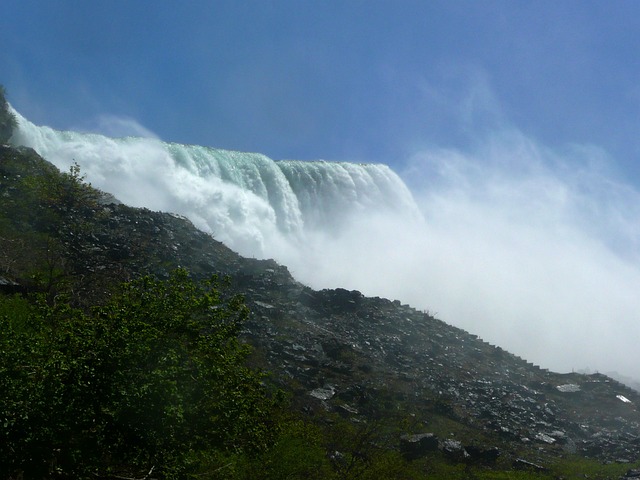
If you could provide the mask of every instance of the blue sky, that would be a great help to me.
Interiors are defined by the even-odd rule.
[[[105,114],[134,119],[165,140],[264,153],[275,159],[319,159],[386,163],[400,171],[414,152],[426,147],[472,149],[492,132],[513,128],[553,149],[573,144],[589,144],[606,151],[609,167],[627,179],[640,184],[640,56],[640,3],[629,1],[347,1],[192,1],[186,2],[118,0],[92,2],[5,0],[0,8],[0,81],[8,90],[10,102],[31,121],[59,128],[99,129],[98,117]]]

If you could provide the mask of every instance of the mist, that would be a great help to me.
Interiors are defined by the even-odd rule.
[[[596,147],[570,146],[557,152],[539,145],[515,130],[490,137],[472,153],[437,148],[421,150],[410,158],[402,175],[411,188],[425,220],[420,224],[396,225],[391,218],[385,225],[375,225],[371,252],[355,247],[343,259],[358,257],[359,267],[348,273],[350,287],[358,284],[363,291],[399,299],[418,308],[426,309],[449,323],[459,326],[546,368],[566,373],[575,369],[621,373],[639,378],[637,349],[640,276],[638,242],[640,235],[640,197],[631,187],[613,179],[615,174],[607,171],[608,157]],[[355,233],[350,245],[357,244]],[[360,245],[370,244],[365,237]]]
[[[366,294],[397,299],[433,314],[537,364],[561,372],[588,369],[592,371],[615,372],[640,379],[638,347],[640,300],[640,270],[638,260],[640,221],[638,192],[605,176],[606,158],[597,148],[572,146],[561,152],[544,149],[517,132],[490,139],[474,153],[431,148],[412,155],[403,173],[423,214],[422,221],[406,222],[389,215],[355,219],[338,237],[314,237],[315,252],[300,262],[287,259],[297,277],[317,287],[341,286],[357,289]]]
[[[243,255],[274,259],[288,267],[296,279],[314,288],[342,287],[402,301],[483,338],[545,368],[563,372],[586,368],[640,378],[640,351],[635,344],[639,335],[640,289],[640,194],[609,170],[612,160],[597,146],[577,145],[548,148],[514,129],[491,133],[467,151],[430,146],[416,147],[396,175],[386,167],[328,163],[274,162],[265,156],[164,144],[154,137],[113,139],[101,135],[61,132],[34,126],[20,116],[20,129],[11,141],[30,146],[65,171],[76,160],[89,182],[131,205],[184,214],[195,224]],[[130,119],[108,118],[103,121],[120,134],[144,134],[148,131]],[[232,173],[222,171],[221,163],[211,163],[216,154],[225,156],[226,165],[235,165]]]

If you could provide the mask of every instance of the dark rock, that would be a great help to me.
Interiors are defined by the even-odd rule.
[[[23,293],[27,293],[31,290],[27,287],[4,277],[0,277],[0,293],[8,294]]]
[[[403,456],[409,460],[420,458],[424,456],[428,453],[438,449],[438,438],[432,433],[422,433],[424,434],[402,435],[400,439],[400,450]]]
[[[466,451],[461,442],[456,440],[448,439],[443,442],[442,449],[443,454],[449,459],[455,462],[462,462],[468,460],[470,456]]]
[[[476,446],[470,445],[464,447],[464,448],[468,455],[468,462],[473,463],[489,466],[494,465],[501,454],[500,450],[496,447],[493,447],[486,449]]]

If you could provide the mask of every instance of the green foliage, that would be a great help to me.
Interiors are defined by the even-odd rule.
[[[275,480],[285,478],[313,479],[322,480],[334,478],[331,464],[322,443],[320,430],[309,423],[299,420],[290,420],[281,425],[281,433],[274,443],[273,447],[263,453],[253,461],[252,465],[244,473],[244,478],[261,478],[267,480]]]
[[[200,468],[197,463],[198,452],[227,452],[231,455],[264,451],[277,432],[270,419],[277,402],[263,384],[262,374],[243,366],[248,349],[237,341],[238,329],[247,315],[246,306],[237,298],[223,299],[217,280],[200,284],[191,281],[184,270],[177,270],[166,283],[148,277],[125,285],[107,305],[94,308],[90,314],[71,308],[67,302],[57,302],[51,306],[42,301],[33,307],[26,322],[5,314],[0,317],[0,428],[0,471],[32,478],[115,474],[120,471],[141,476],[155,466],[154,472],[166,478],[182,478],[189,472]],[[6,312],[12,299],[3,299],[0,312]]]
[[[47,293],[50,300],[62,292],[74,292],[74,304],[89,304],[99,287],[90,284],[90,272],[98,267],[105,269],[102,259],[95,256],[94,237],[96,222],[101,218],[98,200],[101,193],[85,183],[78,164],[72,165],[68,173],[62,173],[32,153],[12,151],[0,158],[0,191],[4,200],[0,203],[0,272]]]
[[[80,252],[79,240],[73,237],[82,237],[90,223],[89,217],[97,207],[98,192],[85,182],[78,163],[73,163],[68,172],[48,171],[29,177],[24,180],[25,193],[31,197],[28,204],[35,208],[30,215],[34,216],[35,223],[41,230],[55,234],[70,247],[69,254],[75,254]]]
[[[10,324],[12,330],[20,331],[28,327],[29,318],[31,313],[31,304],[24,298],[19,295],[12,295],[14,296],[0,297],[0,319],[5,318]]]
[[[552,467],[553,472],[559,477],[570,479],[586,478],[595,479],[613,479],[622,477],[629,469],[635,469],[640,468],[640,464],[637,462],[633,464],[615,463],[604,464],[596,460],[583,458],[578,456],[572,456],[557,461]]]

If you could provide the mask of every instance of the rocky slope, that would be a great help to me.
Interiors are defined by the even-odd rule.
[[[295,284],[282,268],[267,268],[242,285],[254,314],[245,335],[265,353],[268,366],[282,378],[290,378],[307,408],[331,409],[358,420],[401,411],[418,421],[426,433],[434,417],[444,417],[457,423],[460,440],[483,450],[498,444],[512,457],[535,451],[538,460],[565,453],[574,453],[603,460],[628,462],[637,459],[640,452],[640,418],[637,407],[640,397],[637,392],[603,375],[558,374],[540,368],[476,337],[406,305],[379,298],[368,298],[355,291],[336,289],[317,292]]]
[[[171,214],[132,208],[121,204],[108,195],[96,192],[92,200],[65,212],[66,221],[82,227],[56,237],[62,246],[73,247],[75,253],[59,262],[70,271],[83,273],[73,292],[80,298],[117,280],[124,280],[149,272],[164,278],[175,267],[184,266],[196,276],[231,275],[233,290],[244,295],[252,313],[242,336],[256,348],[252,362],[273,372],[272,379],[292,392],[294,407],[324,422],[335,413],[362,425],[376,423],[388,445],[403,449],[407,455],[419,455],[435,447],[455,461],[508,462],[527,468],[542,468],[559,455],[577,454],[605,461],[632,462],[640,458],[640,394],[604,375],[562,374],[549,372],[427,314],[396,301],[365,297],[360,292],[340,289],[315,291],[294,280],[286,268],[271,261],[242,258],[211,237],[194,228],[188,220]],[[1,146],[0,151],[0,196],[7,221],[3,226],[0,289],[7,291],[37,288],[26,274],[29,261],[16,259],[38,258],[37,245],[17,235],[18,230],[31,232],[31,238],[41,239],[47,227],[40,217],[29,220],[20,216],[19,204],[25,197],[23,179],[55,169],[30,150]]]

